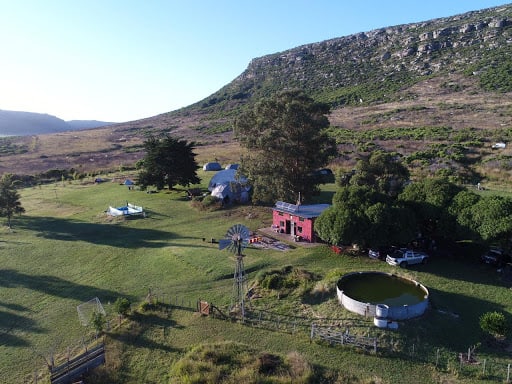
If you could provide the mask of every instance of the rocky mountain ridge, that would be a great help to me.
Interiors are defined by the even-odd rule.
[[[378,92],[366,99],[361,96],[367,93],[360,90],[361,83],[374,90],[380,86],[389,91],[394,91],[400,86],[408,86],[424,77],[446,72],[482,72],[495,59],[496,51],[510,55],[512,44],[512,5],[506,6],[471,12],[461,15],[422,22],[383,28],[306,45],[252,60],[246,71],[225,88],[228,93],[234,93],[235,97],[262,95],[279,88],[294,87],[306,88],[318,98],[337,106],[351,104],[389,101],[394,96],[393,92],[386,94]],[[371,86],[372,81],[378,86]]]
[[[507,140],[512,126],[512,107],[510,103],[512,88],[512,4],[494,8],[474,11],[460,15],[404,25],[386,27],[306,45],[253,59],[244,72],[218,91],[201,101],[182,109],[135,121],[69,134],[41,135],[35,144],[26,141],[11,139],[6,149],[0,153],[0,173],[10,168],[18,171],[20,153],[27,159],[22,164],[32,163],[32,169],[64,168],[97,169],[132,163],[142,156],[142,142],[148,133],[168,132],[181,138],[192,140],[202,148],[233,143],[232,131],[233,119],[247,106],[282,89],[301,88],[317,100],[329,103],[333,107],[330,119],[333,134],[339,138],[341,157],[353,162],[362,153],[354,145],[346,146],[341,137],[346,129],[353,133],[370,131],[398,129],[447,129],[454,135],[457,130],[484,130],[476,136],[481,147],[487,147],[485,140]],[[378,142],[379,147],[401,151],[406,156],[432,144],[432,140],[412,141],[405,134],[403,139]]]

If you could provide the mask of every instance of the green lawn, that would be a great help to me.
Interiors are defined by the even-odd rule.
[[[14,219],[12,232],[2,227],[0,236],[0,383],[30,382],[35,370],[44,371],[43,355],[48,356],[51,349],[63,355],[67,346],[77,343],[86,331],[79,323],[75,306],[97,296],[111,314],[113,301],[122,295],[138,305],[150,290],[192,302],[202,298],[222,307],[230,304],[234,257],[208,240],[222,238],[231,225],[241,223],[254,230],[271,224],[270,208],[248,206],[211,212],[202,211],[192,208],[183,191],[162,192],[149,194],[110,182],[99,184],[75,181],[20,190],[26,213]],[[242,342],[263,351],[285,354],[296,349],[319,367],[340,369],[357,382],[418,382],[403,379],[421,377],[423,382],[439,382],[441,377],[450,377],[451,382],[471,382],[462,375],[453,376],[449,369],[436,371],[433,366],[401,356],[373,356],[356,352],[353,348],[331,347],[310,341],[306,333],[291,334],[252,328],[216,319],[202,318],[189,311],[172,310],[170,314],[141,314],[141,330],[112,333],[112,344],[117,346],[110,363],[120,368],[116,383],[166,383],[170,365],[192,346],[201,342],[231,340]],[[260,271],[292,265],[324,276],[335,269],[342,273],[357,270],[393,271],[418,280],[429,288],[433,305],[424,317],[402,324],[399,330],[383,336],[418,347],[448,350],[455,355],[484,340],[478,324],[478,317],[485,311],[498,310],[512,316],[511,290],[502,284],[496,271],[473,264],[465,264],[456,260],[434,260],[428,265],[409,270],[398,270],[383,263],[363,257],[336,255],[324,246],[313,248],[298,247],[287,252],[272,251],[249,248],[245,251],[245,266],[252,281]],[[305,303],[304,298],[294,294],[279,299],[275,296],[264,298],[257,304],[281,313],[289,313],[300,308],[311,314],[335,314],[351,320],[356,316],[340,310],[332,291],[328,299]],[[149,215],[143,219],[120,220],[107,217],[104,212],[108,207],[124,205],[127,201],[144,207]],[[483,356],[505,363],[512,361],[510,353],[483,344],[478,351]],[[363,326],[374,332],[370,320],[359,319]],[[329,199],[334,188],[328,185],[322,196]],[[199,173],[206,183],[211,174]]]

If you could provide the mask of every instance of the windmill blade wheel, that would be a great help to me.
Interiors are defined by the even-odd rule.
[[[219,248],[224,249],[226,248],[235,253],[241,256],[241,251],[248,245],[250,238],[250,232],[247,227],[241,224],[237,224],[229,228],[223,240],[219,242]]]

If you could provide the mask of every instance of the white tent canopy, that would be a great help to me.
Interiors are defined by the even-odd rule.
[[[249,196],[250,186],[246,177],[237,175],[237,169],[226,169],[218,172],[213,176],[209,183],[208,188],[212,195],[225,202],[232,202],[247,203],[249,200]]]
[[[217,162],[208,162],[203,165],[203,170],[206,171],[218,171],[222,169],[221,165]]]
[[[144,211],[142,207],[127,203],[127,205],[122,207],[115,207],[109,206],[107,213],[111,216],[122,216],[129,215],[127,216],[140,215],[144,215]]]
[[[211,191],[217,186],[223,184],[238,183],[244,185],[248,183],[247,177],[243,176],[237,176],[237,169],[226,169],[218,172],[214,175],[210,181],[208,186],[208,190]]]

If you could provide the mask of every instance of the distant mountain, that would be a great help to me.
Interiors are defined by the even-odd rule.
[[[49,133],[53,133],[74,130],[90,129],[114,124],[113,123],[90,120],[79,120],[65,121],[52,115],[28,112],[0,110],[0,136],[20,136],[35,135]]]

